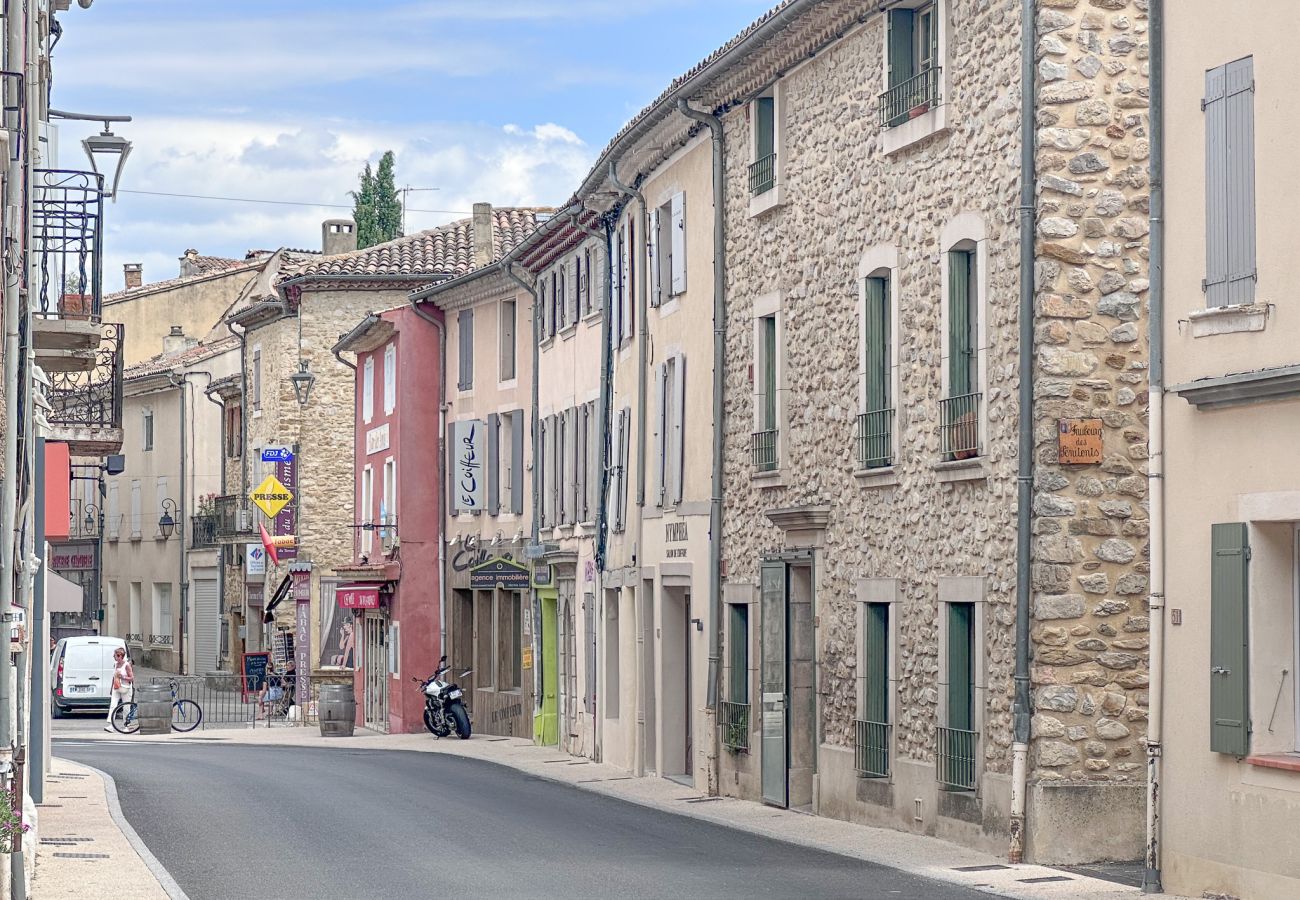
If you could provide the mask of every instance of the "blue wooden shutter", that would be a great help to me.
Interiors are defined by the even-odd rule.
[[[1202,106],[1205,114],[1206,198],[1206,274],[1204,284],[1207,305],[1213,307],[1254,303],[1256,274],[1256,231],[1254,170],[1253,59],[1248,57],[1207,71]]]
[[[1248,566],[1250,555],[1247,525],[1241,522],[1212,525],[1211,546],[1211,636],[1210,661],[1211,751],[1245,757],[1248,753],[1250,728],[1248,705]]]

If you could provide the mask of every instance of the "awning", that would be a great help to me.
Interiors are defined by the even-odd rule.
[[[347,609],[378,609],[380,584],[370,583],[368,584],[355,584],[339,586],[336,593],[339,607]]]
[[[81,613],[83,609],[83,590],[80,585],[70,581],[47,569],[45,573],[46,583],[46,610],[51,613]]]

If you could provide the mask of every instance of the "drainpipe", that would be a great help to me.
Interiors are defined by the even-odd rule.
[[[713,620],[710,632],[707,691],[707,708],[716,710],[719,692],[722,615],[721,590],[724,426],[725,341],[726,333],[725,205],[724,134],[722,124],[717,116],[695,110],[683,99],[678,99],[677,107],[682,114],[709,127],[712,133],[714,206],[714,244],[713,327],[714,331],[712,401],[713,429],[709,557],[709,602]]]
[[[179,604],[178,631],[179,635],[178,658],[178,675],[186,675],[185,645],[189,580],[188,579],[188,553],[185,538],[185,524],[188,518],[186,502],[187,497],[186,480],[186,461],[191,455],[186,453],[187,443],[187,405],[186,390],[188,382],[186,373],[181,373],[179,380],[169,377],[169,382],[179,389],[180,437],[181,464],[177,530],[180,539]]]
[[[647,379],[646,370],[648,351],[648,338],[647,334],[648,312],[647,293],[648,271],[642,266],[641,277],[637,279],[638,358],[637,449],[637,484],[636,501],[639,509],[645,506],[645,461],[646,445],[645,438]],[[646,200],[640,191],[621,182],[616,173],[616,162],[611,160],[609,167],[609,177],[612,185],[625,196],[636,199],[640,207],[641,237],[644,246],[648,246],[649,215]],[[641,261],[640,246],[629,248],[629,257]],[[637,548],[642,546],[642,517],[638,514],[638,529]]]
[[[446,652],[446,551],[445,518],[447,481],[446,474],[446,388],[446,365],[445,361],[446,335],[444,322],[422,310],[418,300],[408,296],[408,301],[414,313],[437,329],[439,340],[438,446],[437,452],[438,492],[437,516],[439,525],[438,546],[439,610],[440,654]],[[347,363],[336,351],[335,356],[355,371],[357,366]]]
[[[220,410],[220,432],[222,444],[218,455],[221,461],[220,476],[220,490],[223,495],[227,490],[226,467],[227,454],[226,445],[227,436],[225,431],[227,418],[225,403],[219,398],[214,396],[205,389],[205,398]],[[219,625],[224,618],[226,622],[222,629],[228,640],[229,626],[226,602],[226,583],[227,575],[223,548],[218,553],[219,563],[217,567],[219,599],[219,607],[218,619]],[[220,648],[221,644],[221,635],[218,639],[218,655],[214,663],[214,669],[221,672],[223,659]],[[209,373],[209,388],[212,379],[211,374]]]
[[[1150,671],[1147,750],[1146,850],[1143,892],[1162,893],[1161,860],[1162,746],[1165,627],[1165,536],[1163,428],[1164,413],[1163,274],[1164,239],[1163,228],[1163,162],[1164,140],[1163,118],[1164,0],[1152,0],[1149,10],[1151,154],[1149,164],[1150,189],[1149,396],[1149,447],[1148,478],[1151,536],[1149,613],[1150,621]]]
[[[1031,582],[1033,461],[1034,441],[1033,371],[1034,361],[1035,223],[1035,19],[1035,0],[1022,0],[1021,39],[1021,189],[1019,209],[1020,278],[1019,317],[1019,396],[1017,500],[1017,573],[1011,803],[1009,859],[1013,864],[1023,862],[1026,832],[1027,757],[1031,738],[1031,711],[1029,660]]]
[[[240,400],[241,484],[240,498],[247,496],[249,489],[248,480],[248,426],[247,422],[249,413],[248,402],[248,379],[246,366],[247,344],[246,339],[247,331],[243,327],[237,333],[233,321],[227,320],[225,323],[228,330],[240,340]]]

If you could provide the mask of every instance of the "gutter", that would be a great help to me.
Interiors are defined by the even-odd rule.
[[[1019,370],[1017,476],[1015,649],[1010,833],[1008,856],[1012,864],[1023,862],[1026,834],[1027,755],[1031,738],[1030,655],[1030,628],[1034,422],[1034,325],[1036,182],[1035,88],[1036,0],[1021,0],[1021,185],[1019,209]]]
[[[725,226],[726,206],[723,127],[718,116],[694,110],[684,98],[677,101],[678,111],[685,116],[709,127],[712,133],[714,210],[714,254],[713,317],[714,347],[712,395],[712,466],[710,512],[709,567],[709,604],[713,619],[710,634],[706,707],[716,711],[719,695],[722,612],[721,588],[723,495],[724,487],[724,409],[726,314],[726,233]],[[710,787],[716,792],[716,781]]]
[[[639,509],[643,509],[645,504],[645,465],[646,445],[645,438],[647,381],[646,370],[648,351],[647,327],[648,323],[647,286],[649,273],[646,265],[641,267],[641,277],[637,278],[638,363],[637,446],[637,484],[636,501]],[[625,197],[634,198],[640,206],[641,234],[641,243],[629,248],[629,257],[640,262],[649,256],[641,254],[641,246],[648,246],[649,215],[646,200],[640,191],[621,182],[616,174],[616,162],[611,161],[609,167],[609,178],[612,185]],[[638,530],[637,547],[642,546],[642,524],[638,515]]]
[[[1149,270],[1149,399],[1148,492],[1151,529],[1149,614],[1150,618],[1148,735],[1146,740],[1147,776],[1145,866],[1142,887],[1144,893],[1162,893],[1161,858],[1162,765],[1166,544],[1165,526],[1164,389],[1164,199],[1163,176],[1164,130],[1163,126],[1164,0],[1151,0],[1149,12],[1151,154],[1149,164],[1150,206]]]

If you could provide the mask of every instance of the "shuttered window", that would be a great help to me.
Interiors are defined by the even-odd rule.
[[[958,397],[976,392],[977,378],[976,324],[977,320],[976,254],[974,250],[956,250],[948,252],[949,272],[949,397]]]
[[[511,513],[522,514],[524,510],[524,422],[524,415],[522,409],[510,412],[511,424],[511,456],[510,487]]]
[[[663,302],[664,269],[665,257],[668,251],[664,237],[664,228],[663,207],[650,210],[649,216],[648,253],[649,303],[652,308],[657,307]]]
[[[384,350],[384,373],[383,388],[384,392],[383,407],[386,415],[390,415],[394,412],[396,404],[396,345],[391,343]]]
[[[747,704],[749,700],[749,604],[737,603],[729,605],[728,658],[728,700],[734,703]]]
[[[459,366],[458,388],[463,391],[473,389],[474,361],[473,353],[474,347],[474,311],[470,309],[460,311],[458,316],[459,350],[458,360]]]
[[[516,339],[517,303],[514,299],[501,301],[499,313],[499,380],[503,382],[514,380],[516,376]]]
[[[655,498],[655,505],[661,507],[665,504],[667,477],[667,419],[669,408],[669,388],[667,378],[667,362],[655,367],[655,394],[657,410],[653,420],[652,448],[655,455],[653,472],[654,480],[652,487]]]
[[[1240,756],[1248,755],[1250,738],[1248,672],[1248,571],[1250,555],[1247,524],[1243,523],[1213,524],[1211,534],[1211,624],[1210,671],[1211,751]]]
[[[872,412],[891,408],[890,385],[891,350],[890,343],[890,284],[888,276],[866,278],[865,341],[865,411]]]
[[[620,532],[624,530],[626,522],[627,498],[627,478],[630,437],[630,424],[631,414],[629,408],[624,408],[617,413],[618,422],[616,433],[617,437],[616,452],[617,452],[616,489],[614,495],[614,530]]]
[[[757,98],[754,102],[756,120],[755,131],[755,162],[761,161],[775,153],[775,96],[764,96]]]
[[[1249,57],[1207,71],[1203,103],[1206,138],[1206,272],[1204,284],[1207,306],[1212,307],[1251,304],[1255,298],[1256,272],[1256,223],[1254,169],[1254,93],[1253,58]]]
[[[374,413],[374,387],[375,373],[374,356],[368,356],[363,367],[363,419],[365,423],[371,423]]]
[[[586,484],[586,493],[584,521],[592,521],[598,502],[602,458],[603,442],[598,431],[598,420],[595,400],[585,404],[588,453]]]
[[[685,292],[687,287],[686,270],[686,206],[684,193],[679,192],[672,197],[670,204],[671,217],[670,224],[670,257],[669,261],[670,283],[670,295],[675,297]]]
[[[671,389],[674,395],[671,402],[671,417],[669,421],[669,453],[671,477],[667,493],[669,501],[676,505],[682,501],[684,480],[684,411],[686,400],[686,376],[684,355],[679,354],[671,360]]]
[[[867,603],[864,613],[863,654],[862,669],[863,682],[862,719],[877,723],[889,723],[888,699],[889,695],[888,657],[889,651],[889,625],[890,605],[886,603]]]
[[[974,603],[949,603],[948,610],[947,648],[948,679],[947,702],[947,728],[969,731],[974,729]]]
[[[489,514],[495,516],[499,514],[501,505],[500,499],[501,491],[501,468],[500,464],[501,430],[500,415],[493,413],[487,416],[487,502]]]
[[[761,430],[773,430],[777,428],[777,318],[773,315],[760,319],[760,339],[761,343],[760,364],[761,391],[760,422]]]
[[[548,431],[548,419],[543,417],[539,423],[538,446],[534,448],[534,470],[536,474],[537,486],[536,498],[541,508],[537,512],[539,519],[540,525],[544,527],[550,525],[548,513],[550,507],[549,498],[549,480],[547,476],[548,455],[547,451]]]

